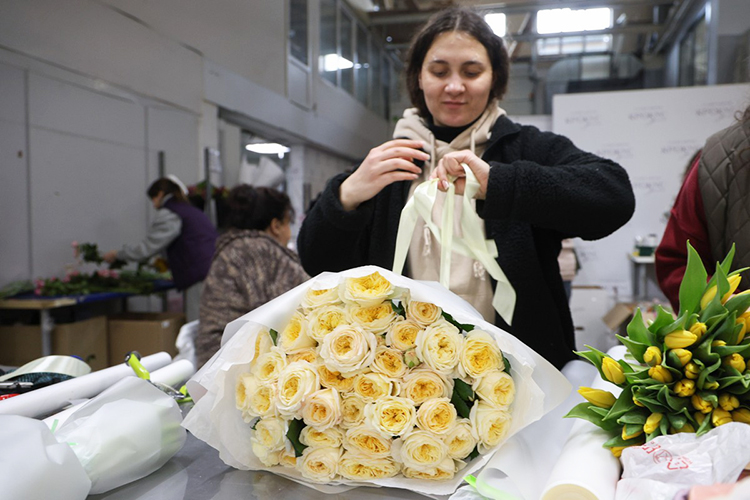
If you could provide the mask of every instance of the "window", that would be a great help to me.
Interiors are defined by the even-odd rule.
[[[368,85],[368,79],[370,67],[370,63],[368,37],[366,30],[361,26],[357,25],[356,34],[357,32],[356,45],[356,62],[354,66],[355,74],[356,98],[367,107],[369,94]]]
[[[289,32],[290,54],[300,62],[307,66],[309,62],[308,59],[308,28],[307,5],[307,0],[290,0],[290,21]]]
[[[337,78],[339,63],[339,57],[337,48],[336,25],[337,27],[336,19],[337,15],[336,0],[320,0],[320,51],[319,70],[323,78],[335,85],[337,84]]]
[[[353,94],[353,70],[354,62],[353,19],[347,14],[341,11],[340,41],[341,53],[340,51],[339,67],[341,74],[340,86],[348,92]]]
[[[487,23],[491,28],[496,35],[500,37],[505,37],[507,28],[506,19],[506,15],[503,13],[491,13],[485,15],[484,18]]]
[[[536,26],[538,34],[545,34],[600,30],[607,29],[612,27],[612,8],[602,8],[575,10],[566,8],[562,9],[548,9],[537,11]]]

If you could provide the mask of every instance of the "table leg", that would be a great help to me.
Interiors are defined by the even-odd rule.
[[[42,349],[42,356],[48,356],[52,354],[52,332],[54,328],[54,321],[51,316],[49,309],[40,309],[40,316],[41,339]]]

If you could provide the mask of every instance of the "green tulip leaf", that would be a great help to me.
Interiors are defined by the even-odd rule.
[[[623,440],[621,433],[620,433],[604,443],[602,447],[609,448],[620,446],[630,446],[644,444],[645,440],[644,434],[628,440]]]
[[[725,357],[735,353],[739,353],[744,359],[750,355],[750,345],[745,345],[741,344],[739,345],[735,345],[717,346],[712,348],[713,352],[719,356],[723,359]]]
[[[590,346],[586,345],[585,347],[589,348],[589,351],[574,351],[574,353],[590,362],[596,367],[599,372],[600,376],[603,380],[607,380],[603,372],[601,367],[603,358],[607,357],[606,354]]]
[[[688,241],[687,246],[687,253],[688,253],[686,270],[681,283],[679,291],[679,301],[680,313],[685,311],[689,314],[693,313],[699,306],[700,300],[706,287],[707,273],[699,255]]]
[[[668,414],[667,417],[670,423],[671,427],[677,430],[682,429],[684,425],[689,421],[684,415],[680,414]]]
[[[646,345],[647,347],[655,343],[653,335],[646,326],[642,317],[642,313],[640,308],[637,308],[634,315],[627,327],[628,338],[634,342]],[[642,362],[641,358],[638,362]]]
[[[671,323],[664,326],[659,329],[656,334],[656,338],[659,342],[663,342],[666,335],[675,331],[681,330],[685,329],[685,325],[687,320],[690,315],[686,312],[683,312],[680,316]]]
[[[665,413],[662,418],[659,425],[659,429],[663,435],[667,435],[669,433],[669,429],[670,425],[669,420],[665,415],[667,414]]]
[[[654,335],[660,328],[672,323],[675,319],[672,313],[664,309],[661,305],[657,305],[657,316],[655,320],[648,326],[648,330]]]
[[[660,402],[659,400],[654,397],[637,394],[636,393],[635,398],[642,404],[652,413],[664,413],[668,411],[668,407]]]
[[[736,323],[736,311],[731,313],[728,313],[723,323],[716,330],[712,337],[715,340],[719,340],[724,342],[727,344],[732,345],[736,344],[737,336],[742,326],[737,324]]]
[[[618,338],[622,344],[626,346],[628,350],[639,363],[644,363],[643,356],[647,349],[648,349],[649,345],[639,342],[632,340],[628,337],[623,337],[619,335],[616,335],[616,338]]]
[[[601,428],[606,431],[612,431],[618,427],[615,421],[605,421],[599,413],[593,410],[594,406],[587,402],[585,402],[577,405],[570,410],[563,418],[580,418],[588,421]]]
[[[591,404],[590,409],[591,411],[597,414],[603,419],[607,414],[609,410],[609,408],[602,408]]]
[[[745,312],[750,306],[750,293],[746,293],[748,294],[736,295],[730,298],[724,305],[726,309],[730,312],[735,312],[739,315]]]
[[[668,386],[663,385],[658,394],[658,400],[665,406],[669,408],[674,412],[678,412],[683,409],[686,408],[690,401],[686,398],[681,398],[673,395]]]
[[[619,417],[635,408],[636,406],[632,399],[632,386],[628,386],[624,387],[614,404],[610,409],[604,420],[616,421]]]
[[[635,434],[642,433],[639,435],[642,435],[643,428],[643,424],[626,424],[623,426],[625,435],[630,436],[637,435]],[[640,436],[634,436],[631,440],[635,438]]]
[[[638,425],[643,426],[646,422],[648,415],[647,413],[640,409],[636,409],[629,411],[617,419],[617,423],[625,425],[626,424]]]
[[[701,436],[713,428],[711,421],[710,415],[706,415],[703,420],[703,421],[696,430],[696,436],[700,437]]]

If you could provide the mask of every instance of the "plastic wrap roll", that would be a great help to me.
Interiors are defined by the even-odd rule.
[[[151,373],[150,379],[154,382],[165,384],[179,389],[179,387],[195,373],[195,368],[192,362],[186,359],[182,359],[159,369]]]
[[[573,426],[542,494],[542,500],[614,500],[617,483],[621,474],[620,460],[615,458],[608,449],[602,447],[603,443],[610,439],[611,435],[590,422],[578,419]],[[610,391],[616,396],[622,391],[609,382],[603,380],[597,375],[592,384],[592,388]],[[607,352],[615,359],[622,359],[626,351],[625,346],[615,346]]]
[[[35,390],[15,397],[0,401],[0,414],[25,416],[33,418],[49,414],[78,399],[90,398],[97,395],[126,376],[136,376],[131,367],[123,364],[116,366]],[[165,366],[171,362],[171,356],[165,352],[161,352],[143,358],[141,362],[147,370],[154,371]]]

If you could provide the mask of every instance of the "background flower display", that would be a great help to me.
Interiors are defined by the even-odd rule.
[[[750,354],[750,337],[746,337],[750,315],[750,291],[734,294],[740,282],[742,269],[730,272],[734,251],[734,246],[722,263],[717,263],[716,272],[710,280],[697,252],[688,243],[688,263],[679,292],[680,313],[677,317],[660,307],[656,319],[645,325],[639,309],[627,328],[628,337],[618,337],[630,354],[626,359],[617,360],[593,348],[579,354],[597,367],[602,378],[623,389],[616,398],[611,392],[583,387],[578,390],[587,401],[574,407],[567,416],[586,419],[615,435],[603,445],[619,457],[624,448],[642,444],[658,436],[682,432],[694,432],[701,435],[716,427],[733,421],[750,423],[750,374],[746,369],[746,359]]]
[[[184,424],[192,433],[218,449],[225,463],[243,469],[265,469],[310,485],[355,485],[365,481],[381,486],[406,487],[430,494],[448,494],[455,490],[463,476],[481,466],[514,433],[542,416],[565,396],[567,383],[559,372],[515,338],[485,322],[468,304],[438,285],[415,282],[371,265],[339,274],[325,273],[227,326],[222,348],[188,384],[199,399]],[[540,384],[557,388],[555,396],[547,400]]]

